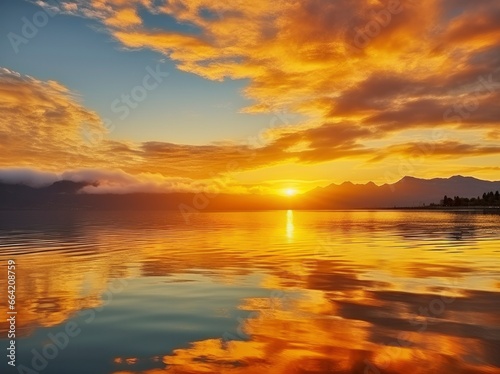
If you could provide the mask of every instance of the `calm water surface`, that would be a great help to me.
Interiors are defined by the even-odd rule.
[[[500,216],[457,213],[389,211],[369,212],[319,212],[283,211],[276,212],[206,213],[193,215],[188,225],[180,214],[160,212],[92,212],[0,212],[1,338],[6,337],[6,260],[13,259],[17,264],[17,370],[6,365],[5,353],[1,354],[0,373],[17,373],[22,364],[26,373],[87,374],[233,373],[237,374],[286,373],[500,373]],[[7,342],[3,338],[0,347],[6,353]]]

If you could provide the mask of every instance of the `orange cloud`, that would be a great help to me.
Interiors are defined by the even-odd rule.
[[[84,127],[97,134],[103,134],[105,130],[98,115],[82,106],[78,101],[77,97],[57,82],[49,81],[44,82],[28,76],[24,76],[0,67],[0,109],[2,113],[0,121],[0,138],[3,144],[3,148],[0,157],[0,165],[8,166],[15,164],[20,166],[27,165],[35,165],[39,162],[53,168],[61,167],[77,145],[86,146],[79,131]]]
[[[413,142],[409,143],[392,145],[383,150],[379,151],[371,161],[380,161],[386,158],[398,155],[415,158],[453,158],[471,156],[496,155],[500,154],[500,146],[494,145],[488,146],[476,144],[466,144],[455,141],[446,141],[433,143],[427,142]]]
[[[140,25],[142,22],[140,17],[136,13],[135,9],[126,8],[118,11],[111,17],[105,20],[106,25],[113,27],[119,28],[123,28],[127,27]]]
[[[292,1],[284,0],[271,2],[260,0],[250,3],[242,1],[220,4],[206,0],[170,1],[159,6],[148,0],[127,2],[112,0],[99,0],[90,4],[91,11],[106,24],[111,24],[110,33],[127,47],[150,48],[168,56],[178,63],[178,68],[210,79],[221,80],[226,77],[251,79],[244,94],[256,102],[246,110],[251,112],[268,111],[274,108],[284,107],[319,118],[367,120],[371,123],[380,118],[381,126],[385,125],[383,115],[387,110],[396,111],[417,102],[445,111],[459,92],[466,94],[479,76],[491,74],[498,65],[499,35],[498,20],[500,9],[498,2],[488,0],[477,6],[471,3],[442,0],[415,1],[405,0],[388,2],[361,0],[345,0],[326,3],[320,0]],[[138,6],[157,14],[167,14],[181,22],[195,25],[201,32],[189,34],[144,27],[136,18]],[[426,125],[448,125],[440,112],[428,119],[423,117]],[[116,21],[124,13],[135,16],[133,23]],[[486,103],[484,110],[491,111],[493,105]],[[495,111],[494,123],[498,124],[499,116]],[[485,97],[492,92],[482,90]],[[89,6],[80,1],[80,7]]]
[[[172,1],[161,4],[148,0],[93,0],[68,2],[63,11],[100,20],[114,37],[126,47],[152,49],[167,56],[176,62],[179,69],[213,80],[246,78],[249,82],[243,94],[255,101],[245,112],[269,112],[279,108],[305,115],[303,123],[298,126],[267,130],[267,140],[258,145],[231,143],[197,146],[156,142],[137,143],[105,139],[106,130],[97,115],[79,104],[76,96],[56,82],[42,82],[4,70],[0,78],[1,103],[5,119],[0,120],[0,135],[10,144],[0,158],[0,165],[28,166],[38,163],[50,170],[79,167],[100,169],[118,166],[128,173],[156,172],[175,177],[207,178],[215,174],[255,169],[286,162],[315,163],[337,160],[348,157],[368,161],[404,156],[414,151],[416,140],[409,137],[431,128],[452,129],[456,137],[452,139],[440,139],[434,152],[425,157],[466,157],[497,154],[500,91],[499,28],[500,2],[485,0],[479,5],[471,2],[444,0],[401,1],[345,0],[325,3],[321,0],[237,1],[222,4],[206,0]],[[171,16],[179,22],[194,25],[199,32],[191,33],[147,27],[139,15],[144,11]],[[102,139],[96,147],[81,137],[82,127],[87,137]],[[27,138],[35,140],[26,148]],[[418,140],[427,144],[435,139]]]
[[[337,160],[345,158],[376,162],[395,156],[410,156],[416,153],[425,158],[454,158],[499,154],[500,150],[495,144],[472,144],[457,141],[415,142],[382,144],[388,137],[390,120],[386,122],[384,132],[375,126],[369,127],[354,121],[333,122],[295,127],[291,126],[268,129],[260,144],[230,142],[202,145],[187,145],[153,141],[140,143],[113,140],[108,138],[108,130],[97,115],[80,104],[77,96],[57,82],[45,82],[7,70],[0,70],[0,105],[3,115],[0,121],[0,136],[3,141],[3,151],[0,156],[0,166],[35,167],[54,172],[85,168],[95,170],[122,169],[121,176],[100,175],[102,182],[98,187],[88,187],[88,193],[117,192],[191,190],[196,188],[196,180],[204,180],[204,185],[217,176],[292,162],[309,164]],[[432,152],[422,152],[421,148],[432,149]],[[392,93],[393,89],[388,87],[385,92]]]

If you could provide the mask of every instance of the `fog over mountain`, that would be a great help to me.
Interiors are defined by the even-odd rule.
[[[27,183],[10,183],[6,181],[0,182],[0,209],[64,209],[79,210],[120,209],[124,210],[155,209],[194,211],[213,210],[256,210],[279,209],[357,209],[372,208],[417,207],[439,202],[445,196],[477,197],[486,192],[500,190],[500,181],[489,181],[481,180],[471,177],[455,176],[450,178],[420,179],[412,177],[406,177],[395,183],[378,186],[371,182],[366,184],[355,184],[348,182],[339,185],[334,184],[321,188],[316,188],[301,195],[290,197],[274,195],[261,195],[211,194],[187,192],[161,193],[99,194],[84,193],[86,187],[95,186],[100,182],[94,182],[59,180],[46,186],[36,187]]]

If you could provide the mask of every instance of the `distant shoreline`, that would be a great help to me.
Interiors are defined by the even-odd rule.
[[[468,207],[460,206],[455,207],[431,206],[422,206],[418,207],[402,207],[384,208],[380,208],[386,210],[417,210],[428,211],[451,212],[466,212],[489,213],[493,213],[500,214],[500,207],[496,206],[490,206],[492,207],[484,206],[472,206]]]
[[[237,209],[233,210],[227,209],[207,209],[201,210],[195,213],[213,213],[264,212],[285,211],[290,210],[294,211],[315,212],[345,212],[356,211],[360,212],[367,211],[424,211],[468,213],[500,214],[500,207],[442,207],[420,206],[418,207],[393,207],[363,208],[315,209],[299,208],[261,209]],[[179,209],[146,208],[142,209],[126,208],[76,208],[62,207],[49,209],[36,207],[34,208],[22,207],[24,208],[0,208],[0,212],[73,212],[77,213],[94,212],[139,212],[150,211],[179,212]]]

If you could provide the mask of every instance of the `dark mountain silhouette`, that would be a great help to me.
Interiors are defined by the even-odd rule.
[[[500,181],[495,182],[480,180],[472,177],[454,176],[450,178],[421,179],[407,176],[395,183],[378,186],[371,182],[366,184],[354,184],[347,182],[340,185],[332,184],[323,188],[317,188],[305,194],[301,205],[314,209],[323,209],[327,208],[338,209],[398,207],[416,207],[440,202],[444,195],[452,196],[477,197],[487,191],[497,191],[500,187]]]
[[[366,184],[356,184],[345,182],[339,185],[332,184],[323,188],[316,188],[304,194],[292,197],[269,195],[249,195],[219,194],[214,196],[191,193],[153,193],[113,194],[92,194],[78,193],[83,187],[97,184],[94,182],[58,181],[47,187],[35,188],[20,184],[0,183],[0,209],[60,209],[83,210],[134,210],[147,209],[182,210],[189,212],[208,210],[260,210],[283,209],[352,209],[406,207],[419,207],[440,202],[444,195],[468,197],[477,197],[488,191],[500,190],[500,181],[493,182],[481,180],[471,177],[455,176],[450,178],[420,179],[407,176],[395,183],[378,186],[371,182]]]
[[[81,188],[93,184],[85,182],[58,181],[47,187],[36,188],[20,184],[14,184],[0,183],[0,209],[41,209],[43,208],[71,206],[71,201],[78,205],[76,194]],[[60,204],[66,199],[66,206]]]

